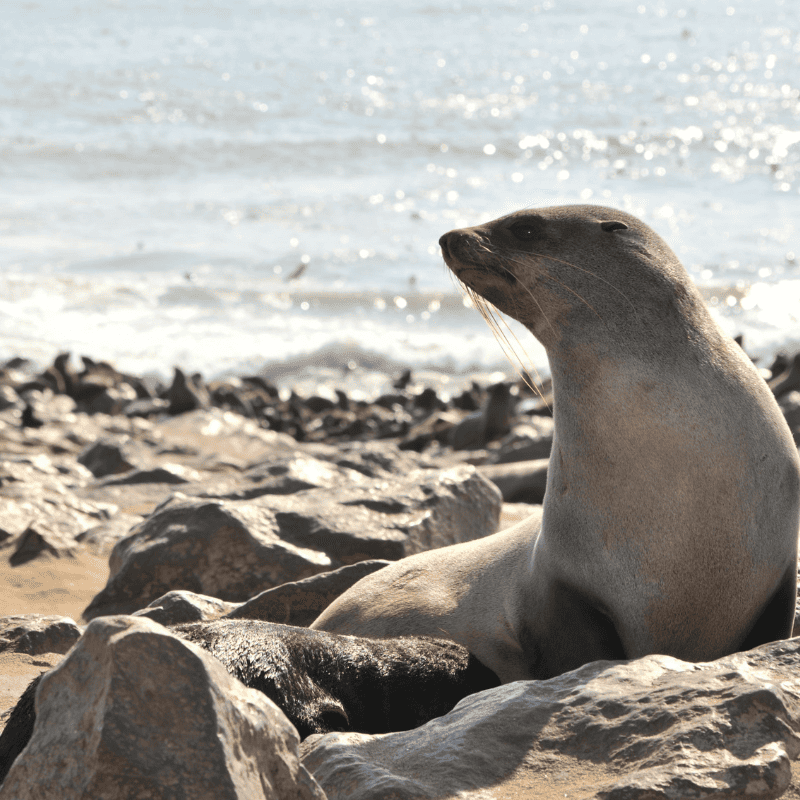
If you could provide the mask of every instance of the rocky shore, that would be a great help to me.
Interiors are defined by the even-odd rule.
[[[304,397],[259,375],[211,381],[176,370],[169,385],[121,373],[110,364],[83,357],[80,369],[65,352],[44,372],[17,358],[0,367],[0,564],[6,589],[0,599],[0,720],[4,724],[28,683],[44,670],[59,665],[41,684],[35,734],[0,790],[4,798],[246,797],[413,798],[568,797],[573,798],[800,797],[800,671],[800,640],[786,640],[709,664],[688,664],[660,655],[628,663],[595,663],[549,681],[512,683],[469,696],[448,713],[412,730],[379,735],[355,731],[311,735],[300,744],[295,728],[269,699],[232,678],[214,657],[162,627],[224,619],[307,626],[331,601],[364,575],[408,554],[489,535],[535,511],[543,496],[554,425],[546,382],[533,392],[522,382],[473,383],[449,398],[417,383],[410,371],[394,376],[392,391],[369,400],[355,399],[339,388]],[[779,355],[764,372],[795,436],[800,442],[800,356]],[[124,761],[127,781],[111,779]]]

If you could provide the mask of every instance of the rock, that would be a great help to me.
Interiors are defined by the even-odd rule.
[[[479,467],[479,472],[498,487],[503,497],[504,502],[519,503],[542,504],[545,492],[549,459],[545,458],[537,460],[495,464],[487,464]]]
[[[0,618],[0,652],[12,652],[39,655],[45,653],[66,653],[75,643],[81,635],[81,629],[72,618],[54,615],[25,614]]]
[[[190,481],[176,470],[165,467],[156,467],[151,469],[134,469],[121,475],[114,475],[103,479],[101,483],[105,486],[115,486],[152,483],[159,484],[184,484]]]
[[[402,477],[388,477],[357,486],[329,490],[315,490],[287,496],[265,496],[257,501],[273,510],[284,538],[299,545],[324,551],[337,566],[374,558],[394,560],[419,552],[482,537],[497,530],[501,501],[499,491],[470,465],[461,464],[446,470],[416,470]]]
[[[658,654],[630,662],[596,662],[547,681],[519,681],[464,698],[449,714],[412,731],[379,736],[340,733],[307,739],[302,760],[332,800],[451,798],[474,800],[491,797],[579,797],[613,800],[776,798],[786,790],[791,779],[790,762],[800,754],[800,640],[786,640],[704,664],[691,664]]]
[[[147,417],[167,412],[169,407],[169,401],[158,398],[142,398],[127,403],[124,408],[124,414],[129,417]]]
[[[92,477],[85,468],[72,462],[72,470],[61,471],[47,455],[39,454],[31,457],[0,461],[0,517],[4,529],[15,535],[23,534],[32,524],[37,531],[52,533],[55,538],[63,537],[66,543],[86,529],[108,519],[115,508],[106,503],[95,503],[80,498],[74,490],[84,479],[79,476],[78,471],[84,473],[87,479]]]
[[[14,389],[10,386],[4,385],[0,385],[0,411],[21,406],[20,398]]]
[[[83,531],[75,537],[76,541],[85,546],[92,552],[99,555],[108,556],[114,545],[119,541],[129,535],[132,529],[143,521],[143,517],[135,514],[119,513],[107,520]]]
[[[187,412],[158,422],[154,427],[153,433],[166,445],[185,447],[191,447],[208,458],[213,457],[220,463],[231,464],[244,468],[252,464],[282,455],[294,455],[298,449],[298,443],[289,435],[263,429],[254,421],[233,412],[216,409],[206,409]]]
[[[447,470],[417,470],[402,478],[388,477],[345,488],[315,489],[291,495],[265,495],[249,501],[178,499],[163,505],[128,537],[117,544],[111,554],[109,583],[84,612],[87,619],[104,614],[133,612],[171,590],[181,589],[242,603],[259,592],[324,571],[368,559],[396,559],[425,550],[478,538],[496,531],[502,501],[496,488],[467,464]]]
[[[215,598],[182,590],[170,591],[152,602],[145,608],[135,612],[132,616],[141,616],[149,618],[162,625],[167,626],[215,619],[233,610],[238,606]]]
[[[196,500],[169,504],[158,509],[127,537],[116,544],[109,559],[110,573],[107,585],[92,601],[84,613],[86,619],[108,614],[129,613],[142,608],[171,590],[183,589],[229,601],[242,602],[265,588],[328,569],[332,561],[323,553],[286,542],[280,537],[280,527],[271,511],[254,504]]]
[[[14,549],[9,558],[10,566],[18,566],[46,554],[58,557],[75,557],[78,549],[74,540],[58,532],[30,526],[14,540]]]
[[[542,511],[542,506],[534,504],[520,503],[504,503],[502,508],[500,521],[498,527],[498,531],[505,530],[521,522],[534,514],[541,517]]]
[[[54,394],[50,388],[45,388],[41,390],[23,391],[22,387],[17,390],[31,410],[31,414],[43,424],[63,420],[76,411],[76,402],[70,397],[63,394]]]
[[[796,445],[800,440],[800,392],[792,390],[782,395],[778,402],[782,412],[793,435]]]
[[[292,456],[273,459],[254,466],[239,474],[227,475],[221,479],[201,483],[183,490],[188,494],[203,497],[238,500],[248,500],[267,494],[284,495],[315,488],[328,488],[349,483],[366,483],[362,472],[310,456],[298,454]]]
[[[416,453],[401,450],[396,445],[385,442],[366,441],[362,442],[348,442],[337,444],[336,448],[317,445],[311,445],[304,448],[318,457],[331,461],[339,467],[351,469],[361,473],[367,477],[378,478],[388,473],[400,476],[405,475],[415,469],[426,466],[427,462]]]
[[[104,439],[96,442],[84,449],[76,460],[88,468],[96,478],[128,472],[133,469],[133,465],[126,458],[124,452],[124,442]]]
[[[528,461],[549,458],[552,447],[554,424],[552,417],[534,416],[528,423],[515,426],[511,434],[502,441],[500,447],[489,459],[491,463],[508,463],[520,461]]]
[[[373,559],[342,567],[336,570],[322,573],[297,581],[289,582],[263,592],[231,610],[224,616],[229,619],[248,619],[261,620],[296,626],[308,626],[335,599],[363,577],[391,563],[387,560]]]
[[[291,797],[300,800],[323,800],[324,794],[298,761],[298,733],[270,700],[231,677],[216,659],[149,620],[113,617],[93,621],[69,656],[42,678],[36,697],[36,722],[30,742],[14,763],[0,791],[1,800],[76,800],[80,798],[172,800],[178,796],[212,800],[254,800]]]
[[[775,396],[779,397],[784,394],[793,391],[800,390],[800,353],[796,353],[791,358],[785,371],[772,378],[768,383]]]

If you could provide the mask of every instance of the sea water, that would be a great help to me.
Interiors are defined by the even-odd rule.
[[[661,234],[684,262],[723,326],[757,356],[800,345],[800,38],[795,4],[787,0],[638,0],[503,2],[424,0],[296,3],[290,0],[31,0],[5,4],[0,22],[0,359],[20,355],[45,363],[61,350],[110,360],[123,370],[168,375],[173,364],[213,375],[257,370],[264,365],[318,364],[333,370],[378,364],[440,371],[509,369],[500,346],[444,268],[437,241],[444,232],[529,206],[589,202],[636,213]],[[513,324],[523,365],[546,371],[545,353],[525,331]]]

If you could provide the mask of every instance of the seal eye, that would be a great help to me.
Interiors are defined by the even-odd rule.
[[[517,222],[509,228],[514,237],[521,241],[532,241],[541,237],[541,227],[538,220],[532,219],[522,220]]]
[[[627,230],[628,226],[624,223],[620,221],[616,220],[602,221],[600,225],[603,231],[610,232],[618,230]]]

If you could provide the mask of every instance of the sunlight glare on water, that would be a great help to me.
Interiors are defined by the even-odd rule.
[[[0,27],[0,357],[23,355],[46,361],[62,348],[112,360],[124,369],[168,371],[174,363],[210,374],[256,367],[340,343],[418,366],[503,368],[504,356],[476,312],[464,306],[438,252],[443,232],[530,206],[587,202],[613,206],[640,216],[664,236],[690,271],[728,332],[745,334],[751,352],[800,344],[800,324],[795,316],[800,201],[800,42],[794,6],[787,0],[629,3],[614,0],[599,7],[568,0],[490,4],[428,0],[389,5],[360,2],[305,5],[269,0],[153,4],[129,0],[38,0],[6,9]],[[519,333],[537,368],[545,365],[542,348]]]

